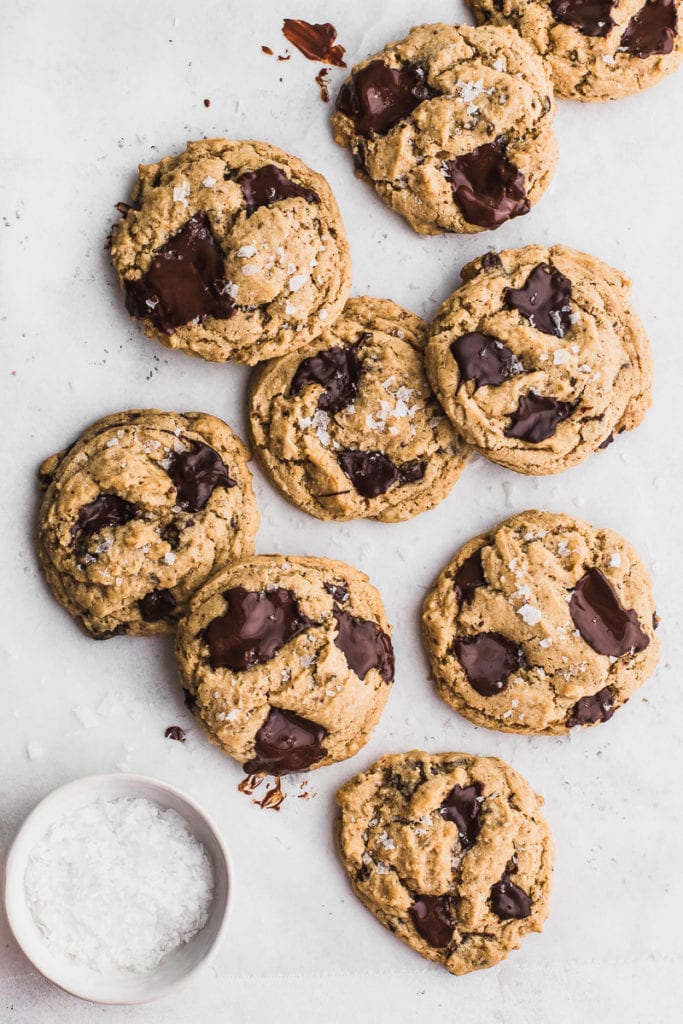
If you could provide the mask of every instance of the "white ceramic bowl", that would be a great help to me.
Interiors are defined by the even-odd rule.
[[[128,774],[111,774],[81,778],[53,791],[38,804],[25,820],[9,852],[5,875],[5,901],[8,920],[15,937],[25,954],[42,974],[69,993],[92,1002],[112,1004],[131,1004],[151,1002],[186,980],[216,951],[227,921],[228,899],[232,876],[225,847],[214,823],[192,799],[171,785],[143,776]],[[46,944],[33,919],[25,899],[24,878],[29,854],[54,821],[100,797],[106,799],[125,797],[141,797],[149,799],[164,809],[172,808],[183,818],[192,834],[203,844],[212,866],[214,877],[214,895],[207,923],[190,941],[168,954],[156,968],[143,974],[100,973],[54,955]]]

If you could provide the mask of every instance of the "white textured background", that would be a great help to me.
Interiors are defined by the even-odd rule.
[[[33,1024],[134,1021],[143,1024],[389,1021],[552,1024],[678,1022],[683,993],[680,930],[683,891],[681,785],[681,556],[681,236],[681,75],[618,105],[560,104],[556,124],[562,154],[553,186],[531,214],[487,235],[420,239],[353,177],[348,154],[334,145],[313,77],[320,68],[296,52],[286,64],[261,54],[262,43],[283,53],[282,16],[334,21],[351,64],[421,21],[468,19],[464,4],[445,0],[321,3],[310,0],[194,0],[4,0],[0,52],[0,174],[2,454],[0,460],[2,631],[0,642],[0,856],[31,806],[54,786],[84,774],[123,769],[154,775],[190,791],[219,822],[236,866],[234,913],[225,945],[213,967],[172,1000],[144,1008],[100,1008],[78,1002],[42,980],[21,955],[0,918],[0,1023]],[[459,268],[486,247],[560,242],[594,253],[633,276],[635,303],[651,335],[656,359],[655,404],[642,427],[564,476],[529,480],[477,459],[438,509],[404,525],[321,524],[288,506],[254,468],[262,519],[258,550],[340,556],[366,570],[383,593],[396,640],[398,670],[393,694],[371,744],[351,761],[310,775],[315,800],[287,799],[279,814],[254,807],[236,788],[242,772],[207,743],[180,700],[169,639],[89,641],[51,598],[38,571],[34,550],[37,463],[102,414],[131,406],[205,410],[220,415],[245,437],[245,368],[205,364],[147,340],[126,314],[104,247],[116,200],[127,199],[137,165],[183,149],[187,140],[207,135],[262,138],[290,150],[327,176],[339,201],[353,248],[355,293],[389,297],[428,317],[458,282]],[[618,530],[635,543],[652,569],[662,624],[663,657],[657,674],[608,725],[560,739],[502,736],[468,725],[433,694],[418,634],[418,608],[435,574],[469,536],[528,506],[563,511]],[[543,795],[559,848],[552,913],[542,936],[532,936],[503,965],[459,980],[423,961],[384,930],[352,896],[333,848],[334,793],[338,785],[381,753],[415,747],[497,754],[512,762]],[[163,739],[170,723],[189,731],[185,746]],[[44,756],[30,761],[26,744],[41,743]]]

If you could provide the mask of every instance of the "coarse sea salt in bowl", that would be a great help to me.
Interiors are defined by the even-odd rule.
[[[84,777],[53,791],[37,805],[24,822],[10,850],[5,870],[5,901],[8,920],[18,944],[40,972],[69,993],[94,1003],[133,1004],[153,1001],[188,979],[216,950],[226,925],[231,876],[227,852],[215,824],[191,798],[169,784],[139,775],[119,774]],[[68,906],[61,907],[58,892],[72,896]],[[104,867],[96,855],[97,850],[104,850]],[[158,921],[159,932],[151,931],[151,920]],[[136,890],[135,906],[125,903]],[[100,937],[99,943],[92,938],[93,924]],[[174,947],[161,954],[162,942]],[[79,902],[78,915],[74,914],[73,903]],[[96,902],[102,892],[102,907]]]

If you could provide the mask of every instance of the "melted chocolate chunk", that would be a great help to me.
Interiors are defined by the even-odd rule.
[[[544,333],[562,338],[571,324],[571,312],[569,307],[572,291],[571,281],[557,270],[542,262],[532,270],[522,288],[518,289],[505,288],[504,299],[507,308],[517,310],[537,329]]]
[[[453,585],[457,599],[464,604],[471,604],[475,590],[479,587],[488,585],[483,572],[480,549],[468,557],[459,568],[454,576]]]
[[[530,915],[532,903],[527,893],[511,881],[507,869],[498,883],[494,884],[491,889],[491,906],[493,911],[500,920],[523,919]]]
[[[478,332],[473,332],[464,335],[454,341],[450,346],[450,351],[457,364],[463,380],[473,380],[475,384],[475,391],[480,387],[486,385],[498,386],[511,376],[514,359],[512,351],[495,337]]]
[[[392,461],[385,455],[379,452],[349,451],[340,452],[337,456],[338,462],[344,473],[352,482],[358,493],[367,498],[372,498],[384,493],[399,480],[399,471]]]
[[[646,58],[653,55],[665,55],[672,52],[678,29],[678,23],[676,7],[674,0],[649,0],[631,19],[620,40],[620,45],[629,55],[641,58]]]
[[[616,24],[610,16],[617,0],[551,0],[550,6],[555,20],[561,23],[569,25],[575,28],[585,36],[592,37],[606,37]]]
[[[427,85],[425,70],[417,65],[405,64],[401,69],[392,69],[380,60],[374,60],[352,76],[351,80],[342,86],[337,97],[336,108],[352,120],[358,133],[368,139],[374,139],[376,135],[384,136],[398,123],[409,116],[416,107],[425,100],[438,94]]]
[[[507,158],[505,143],[498,141],[481,146],[469,153],[444,163],[445,175],[451,183],[455,202],[468,222],[484,228],[495,229],[508,220],[528,213],[530,209],[524,186],[524,174]]]
[[[326,750],[321,746],[328,732],[325,728],[294,713],[277,707],[272,707],[265,722],[256,733],[255,742],[255,757],[245,763],[243,767],[248,774],[252,774],[261,772],[274,775],[303,771],[326,756]]]
[[[304,20],[285,18],[282,31],[286,38],[310,60],[317,61],[339,67],[347,67],[343,58],[346,50],[339,44],[334,45],[337,37],[336,28],[331,23],[311,24]]]
[[[410,908],[410,912],[414,927],[421,937],[427,941],[433,948],[443,948],[449,945],[452,939],[455,926],[455,922],[452,916],[449,897],[445,895],[439,896],[422,895],[418,896]]]
[[[487,271],[502,268],[502,262],[496,252],[486,252],[481,258],[481,265],[483,270]]]
[[[166,728],[164,735],[165,738],[184,743],[186,738],[184,730],[178,726],[170,726]]]
[[[467,787],[455,786],[445,798],[440,808],[442,816],[447,820],[456,824],[460,841],[463,851],[472,847],[481,829],[481,806],[482,786],[478,782]]]
[[[206,318],[228,319],[235,313],[235,307],[226,290],[223,253],[212,233],[207,214],[197,214],[186,223],[177,234],[156,251],[150,267],[140,279],[125,282],[126,307],[132,316],[150,321],[156,328],[168,334],[198,318],[201,322]]]
[[[269,206],[276,202],[291,198],[303,198],[307,203],[320,204],[320,198],[314,190],[297,184],[289,179],[285,173],[275,165],[269,164],[251,172],[247,172],[238,177],[237,181],[241,188],[246,204],[247,216],[251,216],[260,206]]]
[[[505,436],[519,439],[527,442],[536,444],[554,435],[558,424],[568,418],[576,407],[573,403],[561,401],[549,396],[540,396],[531,390],[527,395],[520,396],[518,408],[511,416],[511,425],[504,432]]]
[[[226,467],[218,453],[212,447],[195,441],[193,451],[172,452],[169,457],[168,473],[177,490],[177,501],[193,511],[201,511],[206,505],[211,495],[216,487],[230,488],[236,486],[236,482],[229,477]]]
[[[486,632],[467,639],[455,639],[454,652],[460,663],[471,686],[481,695],[487,697],[493,696],[501,692],[506,688],[510,674],[520,667],[524,660],[522,651],[515,642],[495,632]]]
[[[177,603],[173,595],[170,590],[165,589],[163,590],[154,590],[145,595],[139,602],[140,609],[143,620],[150,623],[156,622],[169,617],[175,608]]]
[[[73,539],[79,532],[88,536],[105,527],[122,525],[138,517],[140,510],[138,506],[114,494],[100,494],[95,500],[81,507],[79,511],[76,523],[72,526],[71,533]]]
[[[611,718],[614,712],[614,703],[612,691],[609,687],[605,687],[596,694],[580,698],[574,707],[567,721],[569,727],[605,722]]]
[[[394,656],[391,641],[388,635],[374,622],[353,616],[337,607],[333,612],[338,631],[334,643],[343,653],[349,667],[362,680],[372,668],[376,668],[386,682],[392,682],[394,675]]]
[[[294,374],[290,387],[290,395],[296,395],[309,383],[321,384],[324,389],[317,402],[317,408],[335,414],[353,402],[356,397],[360,370],[360,364],[355,349],[334,346],[302,361]]]
[[[601,570],[592,567],[576,585],[569,603],[569,608],[572,619],[584,640],[598,653],[618,658],[630,651],[642,651],[649,645],[649,638],[642,630],[636,612],[623,607],[613,587]]]
[[[203,636],[209,648],[209,658],[212,668],[227,667],[235,671],[242,671],[254,665],[266,663],[289,641],[314,624],[300,611],[295,595],[291,591],[281,588],[257,592],[248,591],[241,586],[225,591],[223,595],[228,605],[227,612],[211,621],[203,632]]]
[[[399,467],[399,485],[403,486],[412,483],[418,482],[424,478],[426,468],[426,464],[420,460],[416,459],[402,463]]]
[[[347,587],[343,584],[337,583],[324,583],[324,589],[333,597],[334,601],[341,605],[349,598]]]

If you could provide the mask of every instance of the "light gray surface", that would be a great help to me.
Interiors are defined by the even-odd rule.
[[[3,596],[0,739],[0,844],[3,850],[30,807],[52,787],[83,774],[126,768],[176,783],[200,801],[221,827],[235,866],[234,916],[215,966],[169,1003],[131,1010],[93,1008],[64,995],[31,970],[0,922],[0,1021],[24,1024],[101,1021],[341,1022],[356,1019],[570,1024],[679,1021],[681,995],[681,693],[675,666],[681,661],[680,523],[683,518],[681,474],[680,197],[682,75],[618,105],[560,104],[556,125],[562,154],[551,190],[532,213],[491,234],[421,240],[352,176],[349,156],[333,144],[314,78],[319,67],[296,53],[284,64],[260,53],[262,43],[283,54],[282,16],[334,21],[352,63],[419,21],[467,19],[464,4],[441,0],[384,3],[251,2],[6,0],[0,44],[0,95],[4,97],[0,154],[0,298],[2,406],[5,418],[0,493]],[[310,775],[313,801],[296,800],[297,782],[279,814],[254,807],[236,788],[241,770],[210,747],[181,704],[169,640],[87,640],[51,598],[38,572],[32,541],[36,511],[35,471],[39,462],[103,413],[135,405],[204,410],[226,418],[244,437],[244,369],[203,363],[149,342],[127,316],[103,246],[117,200],[127,199],[137,164],[182,149],[188,139],[219,134],[264,139],[290,150],[327,176],[341,206],[354,256],[354,292],[391,298],[428,317],[456,284],[461,264],[488,247],[561,242],[596,254],[634,277],[634,301],[651,334],[656,358],[655,404],[641,428],[564,476],[526,479],[479,460],[468,466],[450,497],[433,512],[404,525],[318,523],[285,504],[257,469],[255,483],[262,516],[258,550],[340,556],[367,571],[382,591],[395,632],[398,670],[393,694],[371,744],[351,761]],[[505,736],[474,728],[448,709],[432,691],[418,633],[418,605],[438,570],[468,537],[526,506],[565,511],[618,530],[635,543],[654,572],[664,654],[657,675],[607,726],[560,739]],[[559,848],[552,913],[542,937],[533,936],[500,967],[458,980],[427,964],[382,929],[352,895],[334,852],[332,824],[336,786],[381,753],[419,747],[497,754],[512,762],[543,795]],[[185,746],[163,739],[170,723],[189,730]],[[26,744],[41,743],[44,756],[30,761]]]

